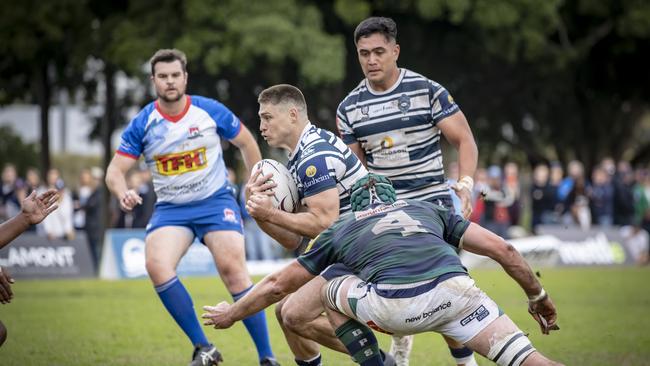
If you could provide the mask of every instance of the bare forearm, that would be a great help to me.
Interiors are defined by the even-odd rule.
[[[541,292],[542,287],[529,265],[521,255],[515,248],[508,244],[507,247],[506,254],[501,257],[498,261],[511,278],[515,280],[529,297],[537,295]]]
[[[21,213],[1,224],[0,225],[0,248],[4,247],[22,233],[29,228],[30,224],[27,218]]]
[[[258,221],[258,224],[262,230],[278,242],[284,247],[288,249],[293,250],[297,248],[300,244],[302,237],[299,235],[283,228],[279,226],[266,221]]]
[[[278,226],[281,228],[292,232],[303,237],[314,238],[329,226],[331,223],[324,222],[324,218],[309,212],[289,213],[279,210],[277,210],[275,214],[270,217],[268,221],[273,224]]]
[[[466,138],[460,142],[460,143],[457,147],[459,155],[459,179],[465,176],[468,176],[473,178],[477,167],[478,155],[478,149],[475,142],[473,138]]]
[[[106,173],[106,184],[111,193],[117,197],[120,198],[128,189],[126,182],[125,175],[118,169],[114,167],[109,166]]]
[[[232,305],[228,314],[232,321],[238,321],[246,318],[251,315],[256,313],[277,302],[286,296],[290,292],[278,291],[277,282],[277,278],[274,273],[267,276],[261,281],[253,287],[253,289],[242,298]]]

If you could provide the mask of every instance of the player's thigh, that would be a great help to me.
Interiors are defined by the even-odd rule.
[[[205,234],[203,241],[212,254],[220,274],[227,288],[232,292],[238,292],[245,289],[239,287],[244,286],[248,287],[251,284],[248,273],[245,259],[244,238],[242,234],[236,231],[225,230],[223,231],[211,231]]]
[[[524,352],[529,353],[535,351],[527,337],[507,315],[503,314],[492,322],[469,341],[465,343],[466,346],[484,356],[494,360],[495,356],[499,356],[499,360],[494,361],[506,361],[508,365],[516,355]],[[505,359],[501,360],[502,356]]]
[[[189,247],[193,239],[193,234],[188,228],[177,226],[164,226],[158,228],[147,234],[145,241],[145,251],[146,267],[155,284],[159,280],[167,280],[170,278],[156,278],[159,277],[167,277],[170,271],[174,272],[178,263]]]
[[[359,298],[365,294],[365,283],[359,278],[353,275],[345,275],[328,281],[327,285],[322,287],[321,298],[324,305],[331,309],[339,312],[353,318],[356,318],[356,309],[352,309],[352,304],[356,304]]]
[[[282,314],[283,322],[288,323],[288,325],[295,324],[302,322],[308,322],[315,319],[323,313],[324,307],[321,301],[320,294],[321,289],[327,282],[322,276],[317,276],[301,287],[295,292],[286,298],[284,305],[282,307]]]

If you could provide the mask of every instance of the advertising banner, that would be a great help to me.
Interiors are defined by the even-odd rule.
[[[129,278],[139,278],[147,276],[145,264],[145,230],[127,229],[128,230],[112,229],[106,232],[100,268],[100,277],[106,279]],[[194,275],[203,276],[218,274],[210,251],[201,243],[195,241],[181,260],[177,269],[178,276]]]
[[[538,227],[538,236],[527,237],[508,240],[522,255],[531,265],[548,267],[559,266],[587,266],[610,265],[633,265],[635,261],[629,238],[624,235],[625,230],[617,227],[605,228],[594,227],[588,230],[583,230],[578,227],[549,225]],[[497,264],[489,258],[476,255],[463,251],[461,258],[464,264],[469,268],[497,266]]]
[[[77,232],[76,238],[70,241],[64,240],[51,240],[33,233],[24,233],[17,238],[9,245],[0,250],[0,266],[7,268],[14,278],[69,278],[92,277],[96,274],[89,247],[84,233]]]

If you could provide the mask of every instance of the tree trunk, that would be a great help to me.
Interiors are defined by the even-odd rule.
[[[111,137],[117,123],[116,119],[119,114],[116,109],[117,108],[115,86],[115,79],[116,69],[114,65],[107,62],[105,66],[104,73],[106,87],[106,91],[104,111],[104,117],[101,123],[100,132],[101,130],[101,139],[103,146],[103,169],[105,173],[113,154],[111,143]],[[105,229],[110,227],[110,221],[111,217],[110,210],[110,192],[106,189],[101,189],[101,196],[102,207],[101,214],[101,238],[103,238]]]
[[[40,161],[42,177],[45,179],[47,172],[50,168],[50,160],[49,125],[49,111],[51,103],[51,90],[52,86],[48,76],[48,64],[46,63],[40,65],[36,73],[37,80],[36,83],[36,94],[40,112],[40,125],[41,133],[40,138],[41,142],[40,149]]]

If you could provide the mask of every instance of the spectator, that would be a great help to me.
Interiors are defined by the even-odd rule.
[[[79,185],[77,189],[73,194],[74,220],[74,225],[75,229],[80,230],[85,227],[86,215],[83,207],[86,205],[86,202],[93,190],[91,186],[93,178],[89,169],[84,169],[80,172],[79,179]]]
[[[61,179],[59,171],[53,167],[47,172],[46,181],[48,189],[56,189],[59,194],[59,199],[58,204],[59,208],[47,217],[42,222],[45,235],[50,239],[62,239],[73,240],[75,236],[73,221],[73,203],[71,195],[65,187],[64,181]]]
[[[16,215],[20,212],[20,201],[18,196],[18,192],[20,189],[21,183],[18,179],[16,169],[13,164],[8,164],[3,168],[1,177],[2,183],[0,194],[0,221],[4,221]]]
[[[91,180],[87,181],[90,192],[82,207],[85,214],[85,222],[84,229],[95,265],[95,269],[99,269],[100,264],[104,224],[102,217],[102,207],[103,187],[102,183],[103,175],[103,171],[96,166],[89,170]]]
[[[587,194],[587,185],[584,173],[584,168],[581,162],[575,161],[571,161],[568,168],[569,176],[561,182],[559,197],[564,197],[564,224],[577,223],[583,230],[587,230],[591,225],[591,213],[589,207],[589,200]]]
[[[553,161],[550,165],[550,176],[549,183],[555,193],[555,201],[553,205],[553,209],[555,216],[555,221],[559,223],[559,219],[564,209],[564,207],[560,198],[559,191],[564,178],[564,170],[561,163],[557,161]]]
[[[592,174],[592,183],[588,190],[588,194],[590,202],[590,207],[594,224],[604,227],[609,227],[613,224],[614,206],[614,188],[608,172],[602,167],[600,166],[595,168]]]
[[[145,228],[149,222],[150,218],[151,218],[156,200],[156,195],[154,189],[151,172],[146,165],[140,167],[136,173],[139,177],[139,184],[136,190],[142,199],[142,203],[133,208],[133,219],[132,228]]]
[[[488,179],[488,190],[485,194],[484,205],[484,210],[481,221],[481,225],[502,237],[507,238],[509,233],[507,233],[510,222],[508,211],[508,207],[512,204],[512,197],[508,196],[503,187],[502,176],[502,172],[499,166],[494,165],[489,167],[487,171]]]
[[[512,202],[508,207],[508,212],[510,219],[510,225],[512,226],[519,225],[521,210],[521,189],[519,179],[519,174],[518,165],[513,162],[507,162],[504,167],[504,190],[507,196],[511,198]]]
[[[635,203],[635,224],[650,233],[650,173],[644,169],[638,169],[636,173],[636,184],[634,189]]]
[[[550,183],[549,176],[549,170],[548,166],[544,164],[540,164],[535,167],[533,171],[533,181],[531,189],[532,213],[532,228],[534,232],[539,224],[552,224],[559,223],[554,213],[554,208],[556,201],[556,191]]]
[[[614,224],[622,226],[634,225],[635,207],[635,199],[634,192],[635,180],[634,173],[629,163],[621,160],[618,164],[616,174],[614,178]]]

